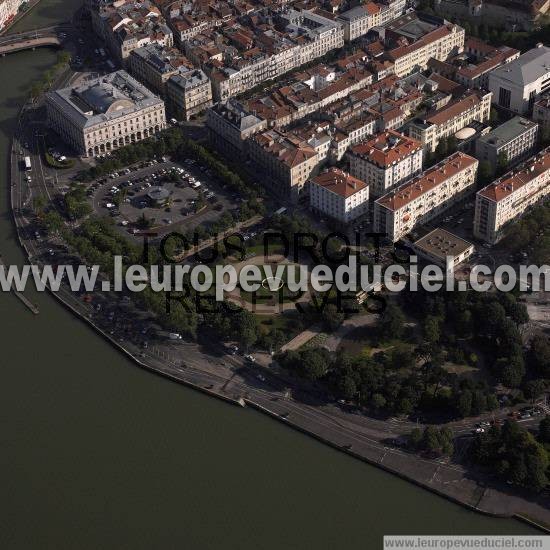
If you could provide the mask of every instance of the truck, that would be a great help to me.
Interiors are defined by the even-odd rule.
[[[29,171],[32,169],[31,160],[29,156],[25,156],[24,159],[24,164],[25,170]]]

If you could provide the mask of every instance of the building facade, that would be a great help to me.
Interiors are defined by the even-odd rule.
[[[520,114],[530,113],[535,102],[541,95],[550,90],[550,48],[540,44],[537,47],[525,53],[513,61],[495,69],[489,76],[489,89],[493,94],[493,102],[501,107]]]
[[[187,120],[203,111],[212,105],[212,93],[210,80],[202,70],[197,69],[180,72],[170,77],[166,84],[166,94],[169,107],[171,112],[177,120]]]
[[[118,71],[87,82],[81,86],[55,90],[46,95],[46,106],[49,127],[55,131],[81,156],[89,157],[101,155],[128,144],[136,142],[154,135],[166,127],[165,109],[164,102],[124,71]]]
[[[478,192],[476,198],[474,221],[474,236],[479,239],[490,243],[494,243],[501,239],[506,225],[522,216],[526,210],[548,196],[550,192],[550,148],[547,148],[527,161],[516,170],[511,171]]]
[[[445,62],[449,58],[462,52],[464,47],[465,33],[464,28],[441,19],[430,18],[416,14],[406,14],[390,24],[386,30],[386,42],[392,48],[385,54],[394,65],[393,70],[397,76],[402,77],[419,70],[426,70],[430,58]]]
[[[292,202],[296,202],[304,192],[305,184],[315,172],[319,163],[318,154],[307,142],[303,142],[276,129],[271,129],[255,135],[249,139],[248,151],[251,160],[261,171],[258,177],[263,179],[267,185],[271,185],[272,189]]]
[[[421,143],[413,139],[393,131],[386,131],[352,147],[348,155],[350,163],[350,174],[369,184],[372,196],[380,197],[399,185],[422,171],[423,151]]]
[[[465,198],[475,190],[475,184],[478,164],[478,160],[461,152],[457,152],[393,191],[381,197],[374,202],[374,212],[373,225],[374,231],[386,234],[387,238],[394,242],[402,238],[412,231],[416,226],[426,223],[440,215],[453,205]]]
[[[366,183],[336,168],[332,168],[311,179],[309,184],[310,206],[315,211],[328,216],[345,225],[368,212],[369,187]]]
[[[538,123],[541,132],[550,132],[550,94],[549,94],[535,102],[533,109],[533,120]]]
[[[128,68],[132,75],[143,83],[150,89],[159,95],[164,96],[166,82],[171,76],[176,74],[181,70],[188,70],[194,67],[178,50],[171,48],[166,48],[156,43],[152,43],[141,48],[137,48],[132,51],[128,59]]]
[[[432,112],[428,112],[423,118],[415,118],[408,126],[408,135],[421,142],[427,151],[434,152],[441,138],[447,138],[454,135],[473,121],[484,122],[490,118],[491,98],[493,94],[478,90],[470,90],[460,97],[452,100],[443,107]]]
[[[476,143],[476,156],[480,162],[488,162],[494,174],[499,167],[499,159],[503,161],[510,167],[526,159],[534,153],[538,139],[538,124],[522,117],[516,116],[496,128],[478,139]]]
[[[268,125],[267,121],[246,110],[240,102],[233,98],[223,102],[219,102],[207,110],[206,123],[208,130],[210,143],[219,151],[227,156],[242,159],[246,157],[248,149],[249,138],[255,134],[266,130]]]

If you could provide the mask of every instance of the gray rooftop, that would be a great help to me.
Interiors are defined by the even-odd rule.
[[[86,128],[159,104],[163,104],[163,101],[123,70],[120,70],[89,81],[80,86],[59,89],[47,94],[47,101],[51,102],[79,127]]]
[[[523,54],[518,58],[497,68],[491,73],[490,78],[493,76],[510,81],[516,84],[528,84],[537,80],[550,72],[550,48],[542,45]]]
[[[368,12],[364,6],[358,6],[339,14],[338,19],[346,21],[352,21],[363,18],[368,16]]]
[[[516,116],[496,128],[487,134],[479,138],[479,143],[484,143],[493,147],[499,148],[524,133],[539,125],[534,122],[519,116]]]
[[[173,85],[177,86],[182,89],[186,90],[191,89],[199,85],[205,84],[209,81],[207,76],[203,71],[199,69],[192,70],[182,71],[170,77],[169,82]]]

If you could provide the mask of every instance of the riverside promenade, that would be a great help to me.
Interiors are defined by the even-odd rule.
[[[386,442],[409,432],[416,425],[408,421],[396,419],[382,420],[350,413],[336,403],[328,402],[274,365],[265,367],[248,365],[242,357],[222,355],[217,348],[206,349],[196,342],[167,342],[152,346],[147,351],[128,341],[123,341],[95,320],[93,304],[84,301],[66,287],[52,294],[67,308],[125,355],[131,358],[138,366],[228,402],[253,409],[356,458],[378,467],[472,510],[498,517],[517,517],[547,530],[550,526],[550,501],[512,494],[510,488],[497,483],[476,472],[470,471],[446,459],[434,460],[426,459],[391,446]],[[12,211],[19,241],[29,258],[36,262],[48,249],[47,240],[38,241],[29,237],[29,223],[24,205],[42,190],[46,198],[51,191],[45,182],[33,182],[32,190],[20,173],[17,153],[21,148],[15,135],[11,152],[11,199]]]

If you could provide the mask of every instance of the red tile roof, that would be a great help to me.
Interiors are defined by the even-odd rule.
[[[320,174],[311,180],[311,183],[318,185],[344,198],[347,198],[360,191],[368,187],[366,183],[336,168],[332,168],[327,171]]]
[[[509,172],[500,178],[478,192],[478,194],[491,200],[497,202],[509,196],[523,186],[542,174],[548,171],[547,184],[550,184],[550,146],[534,157],[525,162],[519,170]]]
[[[356,145],[351,148],[351,154],[361,157],[380,167],[384,168],[402,160],[408,156],[418,151],[422,148],[422,144],[418,141],[394,131],[389,130],[381,133],[368,140]]]
[[[461,152],[456,152],[437,165],[427,170],[419,176],[408,182],[400,186],[395,190],[379,198],[376,203],[390,210],[395,211],[402,208],[419,197],[435,188],[451,177],[471,166],[475,165],[478,161],[474,158]]]

